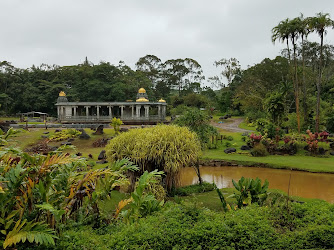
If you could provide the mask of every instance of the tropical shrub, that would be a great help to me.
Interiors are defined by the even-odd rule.
[[[218,135],[218,133],[217,129],[210,125],[209,122],[209,117],[203,112],[198,109],[189,109],[185,111],[183,115],[176,119],[173,123],[180,126],[185,126],[189,128],[189,129],[197,134],[204,148],[205,144],[209,142],[210,136]]]
[[[123,123],[121,120],[121,119],[114,117],[112,120],[110,125],[114,128],[114,131],[116,135],[119,133],[120,129],[120,127]]]
[[[251,150],[251,155],[256,157],[260,157],[268,155],[268,152],[266,146],[261,143],[257,143],[259,144],[255,144]]]
[[[58,132],[56,132],[52,135],[49,138],[50,141],[59,141],[66,140],[70,138],[74,138],[80,135],[81,133],[81,132],[75,129],[65,129],[67,130],[62,130]]]
[[[173,125],[159,125],[151,128],[133,129],[126,133],[121,134],[110,141],[106,148],[107,155],[111,161],[122,159],[127,157],[139,167],[139,171],[131,174],[132,187],[133,187],[137,176],[139,176],[146,170],[150,172],[156,169],[160,171],[164,171],[166,175],[164,177],[167,189],[171,190],[172,186],[176,186],[178,179],[178,174],[182,167],[190,166],[197,162],[199,156],[201,151],[201,146],[196,134],[192,132],[186,127],[181,127]]]
[[[245,206],[249,205],[253,203],[257,203],[258,205],[262,205],[267,198],[268,197],[267,192],[269,185],[269,183],[266,179],[263,185],[261,185],[261,180],[258,178],[255,179],[247,178],[242,177],[238,182],[232,180],[233,185],[237,191],[231,196],[229,197],[233,197],[236,198],[238,208],[241,208]]]

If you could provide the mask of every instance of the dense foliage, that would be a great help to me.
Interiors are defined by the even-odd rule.
[[[78,249],[82,248],[91,249],[101,248],[110,249],[220,249],[289,249],[334,248],[334,243],[332,239],[334,232],[334,206],[325,202],[318,202],[314,201],[302,204],[296,203],[289,204],[289,215],[284,204],[259,207],[254,205],[238,210],[225,213],[219,213],[193,205],[178,205],[170,204],[161,212],[140,220],[137,224],[127,225],[120,224],[116,226],[108,227],[103,230],[95,230],[89,227],[82,227],[64,232],[64,237],[59,242],[58,249]]]

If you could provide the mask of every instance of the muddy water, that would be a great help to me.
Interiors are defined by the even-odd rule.
[[[243,176],[249,178],[254,178],[258,177],[262,180],[268,179],[269,183],[269,188],[282,190],[287,193],[288,191],[289,178],[291,173],[290,195],[308,198],[316,198],[325,200],[334,204],[334,174],[311,173],[305,172],[264,168],[242,167],[201,167],[201,176],[204,181],[212,183],[214,181],[219,188],[233,187],[232,179],[238,180]],[[194,184],[198,182],[198,178],[193,168],[185,168],[181,173],[181,184],[182,186]]]

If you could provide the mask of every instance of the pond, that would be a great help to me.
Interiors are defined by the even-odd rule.
[[[334,174],[316,173],[275,169],[266,168],[244,167],[201,167],[200,169],[202,178],[204,181],[212,183],[214,181],[219,188],[233,188],[232,179],[238,180],[243,176],[246,178],[254,178],[259,177],[263,182],[266,178],[269,182],[269,189],[279,189],[287,193],[288,189],[290,175],[291,173],[290,194],[292,196],[298,196],[306,198],[316,198],[325,200],[334,204]],[[198,178],[193,168],[188,167],[183,169],[181,173],[181,186],[184,186],[194,184],[198,182]]]

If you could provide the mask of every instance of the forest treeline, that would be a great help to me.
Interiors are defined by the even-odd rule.
[[[328,29],[332,28],[334,24],[327,14],[318,13],[315,17],[300,17],[282,20],[272,31],[272,40],[284,42],[288,46],[274,59],[265,58],[260,62],[242,71],[237,58],[223,59],[213,62],[213,67],[219,68],[220,75],[205,78],[201,65],[196,60],[189,58],[163,61],[155,55],[149,55],[139,58],[134,69],[121,62],[117,65],[113,65],[108,62],[101,62],[95,65],[85,59],[81,64],[69,66],[45,65],[35,66],[25,69],[17,68],[6,61],[0,62],[0,111],[2,115],[8,115],[35,110],[55,115],[56,110],[54,105],[60,91],[65,91],[70,101],[116,101],[135,100],[137,90],[141,87],[146,89],[151,101],[155,101],[161,98],[165,98],[169,105],[169,114],[177,114],[183,111],[185,106],[193,106],[238,115],[245,115],[251,119],[266,118],[279,125],[285,125],[298,130],[317,129],[317,120],[321,128],[334,127],[333,103],[334,97],[334,46],[330,44],[324,44],[324,37]],[[308,36],[311,32],[319,35],[318,41],[309,41]]]

